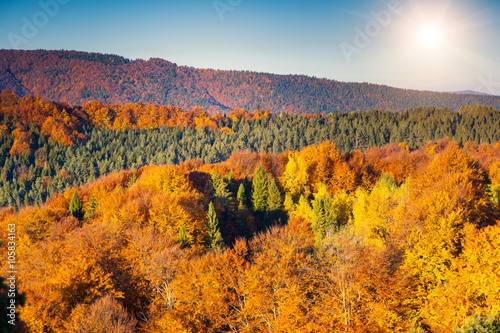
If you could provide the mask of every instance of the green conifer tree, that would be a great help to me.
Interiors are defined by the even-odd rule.
[[[247,173],[243,182],[244,187],[245,191],[245,199],[244,203],[247,207],[251,207],[252,205],[251,199],[252,197],[252,183],[249,179],[249,177]]]
[[[315,199],[313,202],[313,211],[314,217],[312,223],[312,228],[314,232],[317,246],[325,237],[326,233],[336,226],[336,218],[333,211],[333,202],[327,191],[325,186],[325,190],[319,193],[315,194]]]
[[[216,171],[211,177],[211,184],[213,195],[214,200],[222,205],[226,209],[229,211],[233,210],[232,194],[228,189],[228,181],[224,178]]]
[[[225,246],[224,241],[221,234],[219,226],[219,221],[216,215],[215,209],[213,204],[214,203],[210,202],[208,211],[207,216],[207,248],[212,249],[218,248],[223,249]]]
[[[252,183],[252,202],[254,211],[260,213],[265,212],[267,209],[268,185],[268,178],[263,168],[260,166],[256,169]]]
[[[274,178],[270,177],[271,181],[269,183],[268,190],[267,205],[267,209],[270,211],[280,211],[282,208],[282,201],[281,194]]]
[[[86,212],[85,213],[85,218],[87,219],[92,219],[97,209],[98,203],[94,195],[91,195],[89,199],[88,208]]]
[[[244,183],[241,183],[239,186],[237,194],[237,199],[239,203],[239,205],[238,209],[241,210],[243,209],[247,201],[245,188]]]
[[[77,190],[75,189],[71,200],[69,206],[69,210],[67,211],[71,214],[76,218],[80,220],[84,217],[84,213],[82,209],[82,205],[79,199]]]

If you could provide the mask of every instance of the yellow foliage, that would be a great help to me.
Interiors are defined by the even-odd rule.
[[[298,205],[295,205],[294,209],[291,213],[292,216],[302,217],[310,223],[314,220],[314,213],[307,199],[303,196],[301,196],[297,204]]]
[[[500,264],[500,225],[493,226],[480,230],[473,228],[468,228],[463,251],[461,255],[450,259],[450,268],[446,273],[441,284],[431,291],[428,304],[423,310],[430,325],[436,332],[448,332],[457,327],[467,318],[472,318],[472,314],[487,314],[490,310],[499,309],[500,305],[500,274],[498,268]]]
[[[172,194],[170,195],[160,195],[153,198],[151,208],[149,212],[150,218],[149,223],[163,233],[173,233],[177,234],[183,224],[186,230],[188,241],[191,245],[199,248],[203,248],[206,236],[206,214],[198,200],[190,195],[184,194],[178,195]]]
[[[286,190],[292,197],[296,198],[302,195],[309,196],[311,192],[308,186],[309,176],[306,163],[300,154],[295,152],[291,152],[288,156],[288,162],[286,166],[285,170],[281,179],[283,185]]]
[[[143,185],[152,189],[166,193],[176,193],[178,194],[188,192],[193,192],[189,182],[177,166],[167,165],[169,166],[156,166],[146,169],[141,176],[138,182]]]
[[[362,237],[367,244],[373,244],[380,247],[392,233],[395,222],[395,210],[400,203],[402,197],[406,191],[406,186],[398,188],[392,175],[383,175],[370,193],[367,190],[361,189],[356,190],[357,198],[353,206],[353,224],[356,235]]]

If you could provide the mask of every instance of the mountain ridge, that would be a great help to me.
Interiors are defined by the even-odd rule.
[[[306,114],[339,111],[345,112],[378,109],[397,111],[423,106],[447,107],[457,111],[462,105],[481,104],[500,109],[500,96],[465,95],[395,88],[377,84],[344,82],[301,75],[287,75],[245,71],[205,69],[183,66],[158,58],[132,60],[116,55],[74,51],[18,50],[0,50],[0,90],[8,89],[20,96],[30,94],[39,95],[50,100],[66,102],[75,105],[81,105],[94,100],[104,103],[113,104],[136,103],[136,102],[179,106],[188,110],[198,106],[212,113],[226,113],[237,108],[252,110],[259,106],[274,113],[289,113]]]
[[[492,96],[496,96],[494,95],[482,92],[470,90],[463,90],[461,91],[455,91],[445,92],[447,93],[467,95],[475,95]]]

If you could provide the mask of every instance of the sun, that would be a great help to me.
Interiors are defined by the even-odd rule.
[[[435,49],[439,47],[443,41],[443,34],[441,29],[438,25],[432,24],[424,24],[419,27],[417,31],[417,36],[419,44],[423,47],[430,49]]]

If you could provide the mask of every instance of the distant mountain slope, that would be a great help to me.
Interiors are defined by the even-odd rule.
[[[275,113],[287,112],[294,113],[310,113],[334,111],[347,111],[377,109],[398,110],[414,107],[432,105],[438,107],[447,107],[457,110],[462,106],[476,103],[500,108],[500,97],[491,96],[465,95],[398,89],[385,86],[363,83],[347,83],[298,75],[279,75],[242,71],[226,71],[185,67],[160,59],[141,60],[131,61],[120,56],[72,51],[44,51],[0,50],[0,90],[9,89],[21,96],[28,94],[36,94],[51,100],[62,101],[72,104],[81,104],[93,100],[97,100],[103,103],[117,103],[140,102],[179,106],[188,110],[198,106],[210,112],[225,112],[237,108],[252,110],[258,105]]]
[[[487,93],[475,91],[469,90],[465,90],[463,91],[458,91],[448,92],[450,93],[464,95],[476,95],[491,96],[495,96]]]

